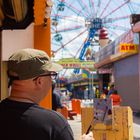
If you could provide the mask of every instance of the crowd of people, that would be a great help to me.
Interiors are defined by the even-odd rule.
[[[112,99],[112,104],[115,105],[121,105],[122,100],[120,95],[119,95],[117,90],[116,90],[114,85],[115,84],[111,85],[109,91],[107,88],[103,88],[103,89],[100,93],[99,88],[96,88],[95,93],[95,98],[99,98],[103,99],[110,98]]]
[[[67,105],[65,104],[69,103],[70,100],[74,98],[74,99],[78,99],[83,100],[97,98],[103,99],[110,98],[112,99],[112,104],[115,105],[121,105],[122,100],[120,94],[119,96],[118,92],[115,87],[113,83],[108,90],[107,86],[106,88],[105,86],[101,91],[97,85],[95,89],[93,92],[93,97],[90,97],[89,94],[88,89],[83,87],[77,88],[73,90],[71,91],[73,92],[68,92],[71,94],[67,94],[63,95],[62,93],[57,93],[57,95],[56,94],[55,90],[53,88],[54,93],[53,91],[53,106],[56,106],[57,103],[58,108],[62,108],[63,105],[61,104],[63,104]],[[54,102],[54,101],[56,98],[56,96],[59,96],[57,97],[57,101]],[[59,101],[58,103],[58,98],[61,102],[61,103]],[[55,85],[51,86],[54,87],[54,86]],[[55,96],[55,99],[54,97]]]

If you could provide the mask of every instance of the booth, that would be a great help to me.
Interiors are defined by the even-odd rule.
[[[95,140],[133,140],[133,126],[132,111],[130,107],[126,106],[114,106],[113,105],[112,110],[109,111],[110,107],[106,108],[104,105],[105,108],[100,108],[96,109],[92,107],[86,107],[81,109],[81,114],[82,130],[82,134],[87,133],[87,132],[90,126],[90,131],[93,131],[93,133]]]

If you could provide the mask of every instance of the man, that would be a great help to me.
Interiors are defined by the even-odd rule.
[[[42,108],[38,105],[41,100],[46,96],[49,91],[51,87],[51,76],[56,76],[58,71],[62,70],[62,66],[51,62],[49,57],[44,51],[33,49],[23,49],[23,50],[16,52],[9,58],[8,63],[8,75],[10,80],[11,86],[11,92],[9,97],[0,103],[0,139],[5,140],[49,140],[73,140],[73,134],[71,129],[69,125],[65,119],[59,114],[55,112],[50,110],[46,110]]]
[[[62,103],[61,102],[60,96],[58,94],[55,89],[55,82],[53,82],[52,85],[52,109],[56,111],[62,109],[63,107]]]
[[[108,93],[108,97],[109,96],[114,92],[115,88],[114,84],[113,83],[110,87],[110,89]]]
[[[118,95],[118,91],[116,90],[114,90],[110,96],[111,100],[112,98],[113,106],[120,106],[122,101],[121,97],[122,96]]]

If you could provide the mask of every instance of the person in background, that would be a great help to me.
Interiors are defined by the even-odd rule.
[[[100,92],[98,87],[96,87],[95,92],[95,98],[100,98]]]
[[[62,106],[60,95],[56,92],[55,87],[56,83],[54,81],[52,84],[52,109],[56,111],[61,112],[60,110],[63,108],[63,104]]]
[[[115,88],[114,84],[113,83],[110,87],[110,90],[108,92],[108,96],[109,96],[114,92]]]
[[[40,101],[46,96],[51,89],[52,83],[52,77],[56,76],[58,71],[62,70],[62,66],[51,62],[49,57],[44,51],[33,49],[23,49],[16,52],[9,58],[8,63],[8,75],[10,80],[11,86],[10,96],[0,102],[0,139],[5,140],[50,140],[74,140],[73,133],[68,123],[61,114],[51,110],[47,110],[39,106]],[[90,140],[94,140],[92,136]],[[87,139],[82,139],[85,140]]]
[[[104,86],[103,91],[106,95],[107,97],[108,93],[108,90],[106,86],[105,88]]]
[[[110,96],[110,97],[112,100],[114,106],[119,105],[121,104],[122,100],[120,94],[119,96],[117,90],[114,90]]]
[[[101,99],[106,99],[108,94],[108,91],[106,87],[104,87],[102,92],[100,96]]]
[[[100,96],[100,99],[106,99],[106,93],[103,91]]]

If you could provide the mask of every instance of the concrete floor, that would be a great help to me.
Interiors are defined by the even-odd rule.
[[[134,140],[140,140],[140,117],[137,117],[133,116],[133,121],[134,135]]]
[[[82,133],[81,130],[81,116],[80,115],[78,116],[74,116],[74,120],[68,120],[69,123],[73,131],[74,135],[74,140],[80,140],[81,134]]]

